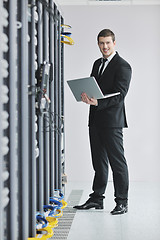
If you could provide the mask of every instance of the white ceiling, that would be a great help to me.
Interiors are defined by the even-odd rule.
[[[160,0],[108,0],[110,1],[106,0],[56,0],[56,3],[58,3],[58,5],[160,5]]]

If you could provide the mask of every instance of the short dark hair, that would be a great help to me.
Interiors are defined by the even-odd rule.
[[[109,29],[102,29],[104,30],[100,31],[97,37],[97,41],[99,42],[99,37],[106,37],[111,36],[114,43],[115,39],[115,34]]]

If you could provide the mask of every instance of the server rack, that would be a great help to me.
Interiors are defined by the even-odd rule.
[[[0,85],[2,92],[0,99],[0,138],[2,143],[0,146],[0,219],[4,219],[0,224],[0,239],[7,240],[24,240],[36,237],[36,213],[44,213],[44,205],[50,204],[50,197],[54,197],[56,191],[61,191],[64,195],[64,183],[61,179],[65,172],[64,121],[64,47],[61,41],[61,25],[65,22],[57,6],[53,0],[0,0],[0,35],[2,36],[0,42],[0,59],[2,64],[0,66]]]
[[[35,93],[37,79],[35,77],[35,72],[37,67],[36,60],[35,48],[36,46],[36,32],[35,27],[37,19],[36,16],[35,4],[35,0],[31,0],[28,7],[28,25],[29,43],[28,48],[29,52],[28,61],[28,73],[29,79],[28,84],[29,82],[28,89],[28,103],[29,109],[28,107],[29,113],[28,111],[29,121],[30,130],[29,133],[29,142],[31,146],[29,148],[29,236],[35,236],[36,232],[35,226],[36,224],[36,220],[35,216],[37,211],[36,204],[37,199],[36,198],[36,177],[37,173],[36,168],[36,161],[37,153],[38,149],[36,145],[36,137],[37,127],[36,118],[37,120],[35,105],[35,101],[36,91]]]
[[[17,32],[20,26],[18,24],[16,17],[16,1],[14,0],[4,4],[5,10],[8,11],[8,19],[9,23],[6,27],[7,31],[8,43],[8,54],[7,58],[9,65],[8,70],[9,74],[7,79],[9,91],[9,102],[8,106],[9,120],[9,130],[8,134],[9,140],[9,153],[7,157],[9,168],[8,167],[9,172],[8,187],[10,191],[10,199],[8,207],[6,208],[7,214],[6,227],[6,231],[4,237],[5,240],[8,236],[8,240],[12,234],[12,239],[17,239],[18,235],[18,213],[19,209],[17,195],[18,197],[18,180],[17,176],[18,172],[18,133],[17,129],[18,125],[18,111],[17,107],[18,101],[18,94],[17,83],[18,85],[17,60]],[[7,228],[8,225],[8,230]]]

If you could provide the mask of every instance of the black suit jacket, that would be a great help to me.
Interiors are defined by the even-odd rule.
[[[90,106],[89,121],[89,126],[91,126],[94,122],[98,128],[120,128],[128,127],[126,117],[124,100],[126,95],[128,91],[131,78],[131,71],[132,73],[131,66],[124,59],[120,57],[118,53],[117,53],[108,64],[100,78],[98,80],[98,72],[101,62],[101,58],[95,61],[93,67],[92,71],[91,76],[94,76],[101,89],[104,94],[120,92],[120,95],[119,95],[104,99],[98,99],[98,106]]]

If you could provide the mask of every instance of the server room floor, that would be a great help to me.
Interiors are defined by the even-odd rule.
[[[51,238],[55,240],[57,239],[64,240],[62,239],[73,240],[144,240],[160,240],[160,183],[142,182],[130,182],[129,201],[129,212],[122,215],[113,216],[109,213],[115,206],[113,198],[113,183],[109,182],[107,187],[104,208],[103,210],[97,210],[93,209],[82,211],[84,210],[76,210],[72,208],[76,204],[82,204],[88,199],[88,195],[91,191],[90,182],[71,182],[66,184],[66,200],[68,205],[64,211],[64,215],[59,221],[59,226],[54,229],[54,236]]]

